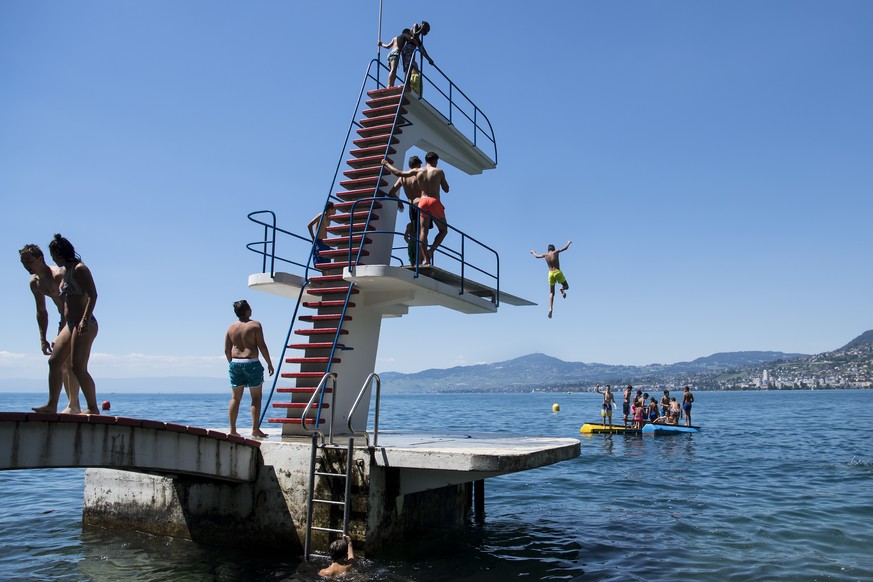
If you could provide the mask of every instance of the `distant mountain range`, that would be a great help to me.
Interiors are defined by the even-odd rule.
[[[536,353],[498,363],[425,370],[414,374],[391,372],[380,373],[383,390],[387,392],[459,392],[568,391],[589,390],[595,383],[671,386],[693,385],[696,390],[717,389],[808,388],[812,387],[851,388],[873,387],[873,329],[863,333],[837,350],[814,355],[768,351],[723,352],[685,362],[639,366],[568,362],[540,353]],[[98,378],[98,395],[116,392],[168,393],[179,392],[217,392],[226,389],[226,378],[169,377],[165,378]],[[0,392],[46,392],[46,379],[0,378]],[[765,386],[762,380],[766,369],[771,385]]]
[[[771,351],[745,351],[718,353],[688,362],[636,366],[575,362],[567,362],[539,352],[499,363],[455,367],[446,369],[431,369],[411,374],[391,372],[380,374],[385,392],[527,391],[536,390],[556,391],[587,389],[594,383],[629,384],[694,384],[698,389],[717,388],[717,380],[729,375],[739,377],[743,371],[758,373],[762,368],[779,366],[791,362],[794,369],[808,359],[812,361],[821,356]],[[860,346],[870,347],[869,352],[873,352],[873,329],[859,336],[835,352],[849,352]],[[816,374],[824,372],[817,362]],[[863,351],[858,357],[865,358]]]

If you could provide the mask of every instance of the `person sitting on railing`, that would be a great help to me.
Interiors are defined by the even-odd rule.
[[[383,159],[382,164],[397,176],[414,176],[421,189],[421,197],[418,205],[420,210],[426,211],[421,214],[419,238],[420,256],[423,257],[422,266],[429,266],[433,264],[434,254],[447,233],[447,224],[445,218],[445,210],[440,198],[440,190],[449,193],[449,186],[442,169],[437,168],[439,158],[437,154],[431,151],[425,155],[426,167],[417,169],[411,169],[405,172],[397,169]],[[438,231],[429,250],[427,247],[427,234],[435,218]]]
[[[323,212],[315,216],[308,224],[308,229],[311,237],[315,245],[311,257],[313,267],[317,267],[318,262],[330,260],[326,257],[322,257],[320,253],[331,248],[323,242],[327,235],[327,228],[331,221],[331,217],[335,214],[336,210],[332,202],[328,202]],[[318,231],[316,236],[316,227]]]
[[[401,34],[393,38],[390,43],[386,44],[381,42],[381,40],[377,41],[378,46],[388,49],[391,49],[387,56],[387,61],[389,66],[388,87],[393,87],[396,79],[398,64],[402,49],[407,44],[407,40],[413,37],[410,29],[404,29]],[[404,64],[404,69],[407,67]]]

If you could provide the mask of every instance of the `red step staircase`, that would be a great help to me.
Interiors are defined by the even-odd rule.
[[[371,90],[356,133],[360,138],[353,140],[354,148],[348,151],[351,158],[346,161],[348,168],[343,174],[346,179],[339,182],[342,191],[336,192],[335,213],[326,229],[330,236],[323,241],[331,249],[319,252],[323,260],[315,266],[322,274],[309,277],[306,289],[307,295],[319,297],[318,301],[303,301],[300,307],[315,312],[299,315],[297,321],[303,325],[293,330],[294,335],[304,341],[289,344],[288,348],[304,354],[286,357],[279,371],[280,378],[295,381],[294,387],[277,387],[276,392],[290,395],[290,402],[274,402],[273,408],[287,411],[287,417],[267,418],[272,423],[300,425],[302,411],[314,393],[325,374],[332,371],[331,366],[341,364],[343,351],[354,348],[343,323],[354,318],[354,296],[360,292],[342,277],[343,268],[354,265],[359,256],[363,265],[368,255],[366,248],[371,241],[367,234],[376,228],[368,223],[377,218],[383,205],[378,201],[354,203],[362,198],[387,197],[386,182],[381,164],[383,157],[393,164],[391,156],[397,152],[392,146],[400,141],[396,137],[407,123],[403,116],[406,111],[400,104],[403,86]],[[329,395],[318,410],[314,408],[307,414],[307,424],[323,424],[329,405]],[[299,365],[299,372],[281,372],[283,364]],[[327,385],[325,392],[328,396],[332,388]]]

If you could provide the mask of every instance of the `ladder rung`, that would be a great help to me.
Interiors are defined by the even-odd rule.
[[[330,532],[341,533],[345,533],[344,531],[339,529],[327,528],[315,526],[311,526],[310,530],[311,529],[314,530]]]
[[[316,471],[315,475],[322,476],[326,476],[337,477],[346,478],[346,477],[345,473],[338,473],[320,472]]]
[[[324,504],[333,505],[344,506],[345,504],[344,502],[328,500],[316,499],[312,499],[313,503],[320,503]]]

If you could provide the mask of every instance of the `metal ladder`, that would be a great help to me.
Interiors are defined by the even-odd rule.
[[[319,452],[332,451],[343,451],[343,446],[330,443],[319,444],[319,434],[312,434],[312,442],[310,464],[309,489],[307,512],[307,523],[304,548],[304,557],[307,561],[311,553],[310,548],[312,532],[317,531],[333,532],[342,535],[347,535],[349,527],[351,492],[354,443],[354,437],[349,437],[346,453],[345,472],[337,472],[318,469],[319,461],[324,461],[325,468],[329,465],[325,455],[319,455]],[[343,506],[343,522],[342,529],[323,527],[313,525],[313,518],[314,508],[316,505]],[[342,500],[316,498],[316,478],[322,478],[334,481],[344,480]],[[327,490],[334,491],[334,487],[329,485]]]
[[[378,446],[379,416],[381,385],[380,377],[375,373],[371,373],[364,382],[350,411],[348,419],[348,443],[346,451],[346,459],[345,472],[317,471],[318,462],[326,457],[319,455],[319,451],[341,451],[344,447],[334,444],[333,425],[333,416],[331,420],[330,431],[325,441],[325,435],[316,428],[312,433],[309,481],[308,485],[307,520],[304,548],[304,559],[309,561],[312,531],[324,531],[347,535],[349,530],[352,476],[354,464],[354,440],[356,436],[363,438],[367,446],[371,450]],[[352,417],[360,404],[367,389],[371,385],[375,386],[376,395],[373,444],[371,448],[369,433],[367,431],[355,430],[352,426]],[[343,505],[343,530],[313,526],[313,514],[316,503],[331,506]],[[335,480],[344,479],[343,496],[342,500],[315,498],[316,477]],[[320,391],[331,378],[335,383],[335,374],[326,374],[319,386]],[[306,408],[311,407],[318,393],[315,392]],[[306,409],[301,417],[304,429],[306,425],[305,419]],[[335,410],[335,406],[331,402],[331,410]],[[331,394],[335,396],[335,388]],[[332,492],[335,488],[328,487]]]

